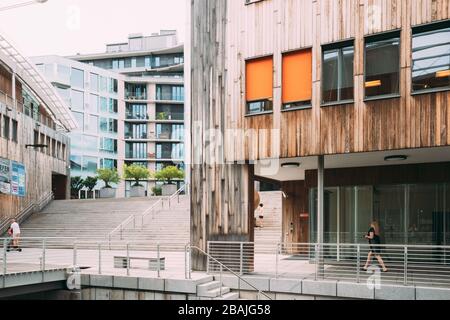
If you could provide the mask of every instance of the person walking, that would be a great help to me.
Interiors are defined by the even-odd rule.
[[[380,247],[381,243],[380,230],[379,225],[377,221],[373,221],[370,226],[368,233],[365,237],[365,238],[369,240],[370,247],[369,248],[369,252],[368,256],[367,261],[363,269],[367,271],[370,263],[371,263],[373,256],[375,256],[379,263],[382,268],[383,272],[387,272],[388,270],[386,267],[384,262],[381,256],[381,249]]]
[[[263,228],[264,216],[264,205],[262,203],[258,206],[257,211],[257,215],[259,219],[259,227],[262,228]]]
[[[12,231],[12,245],[14,250],[17,251],[21,252],[23,250],[19,248],[20,233],[21,233],[19,224],[17,222],[15,219],[11,219],[11,224],[10,228]]]

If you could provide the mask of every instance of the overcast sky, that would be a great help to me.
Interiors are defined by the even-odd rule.
[[[26,2],[30,0],[0,0],[0,30],[6,36],[27,56],[32,56],[53,54],[62,55],[73,55],[77,53],[94,53],[106,51],[106,43],[126,42],[130,33],[141,33],[148,35],[161,29],[178,29],[180,41],[184,42],[185,28],[185,6],[186,0],[49,0],[44,4],[37,4],[5,11],[1,11],[6,6]]]

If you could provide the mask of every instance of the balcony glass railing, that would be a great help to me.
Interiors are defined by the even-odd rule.
[[[184,95],[180,95],[164,94],[157,94],[156,99],[156,100],[165,101],[176,101],[183,102],[184,100]]]
[[[146,93],[138,92],[126,92],[125,94],[125,98],[128,100],[147,100],[148,97]]]
[[[158,112],[156,115],[156,120],[165,121],[172,120],[179,121],[183,121],[184,119],[184,113],[177,113],[171,112],[173,113],[163,112]]]

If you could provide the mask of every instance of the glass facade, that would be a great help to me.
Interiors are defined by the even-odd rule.
[[[71,105],[72,109],[77,110],[83,111],[84,109],[84,92],[75,90],[72,90],[71,93]]]
[[[162,159],[166,160],[173,159],[180,160],[184,159],[184,144],[180,143],[175,144],[171,143],[157,143],[156,146],[156,159]]]
[[[85,71],[73,68],[72,67],[71,78],[71,86],[74,87],[82,89],[84,88],[84,72]]]
[[[183,86],[161,85],[157,85],[156,88],[156,100],[169,101],[178,101],[183,102],[184,100],[184,88]]]
[[[377,220],[380,224],[382,244],[438,245],[450,244],[450,183],[445,184],[411,184],[368,186],[355,186],[326,188],[324,198],[324,242],[329,243],[357,243],[366,244],[367,242],[364,236],[368,232],[370,221]],[[317,236],[317,190],[313,188],[310,192],[310,210],[311,214],[310,229],[310,242],[316,242]]]
[[[125,149],[126,155],[124,156],[128,159],[146,159],[148,158],[147,149],[147,143],[126,143],[126,147]]]
[[[146,120],[148,119],[147,110],[147,105],[145,104],[133,104],[127,103],[126,108],[126,118],[130,120]]]
[[[92,92],[99,92],[99,76],[97,74],[91,73],[90,76],[90,88]]]

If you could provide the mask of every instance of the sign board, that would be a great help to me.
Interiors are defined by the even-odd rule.
[[[11,194],[17,196],[21,197],[25,197],[26,189],[26,172],[25,167],[23,164],[19,163],[13,161],[12,163],[11,161]]]
[[[10,160],[0,158],[0,193],[6,194],[10,194],[11,192],[11,164]]]

